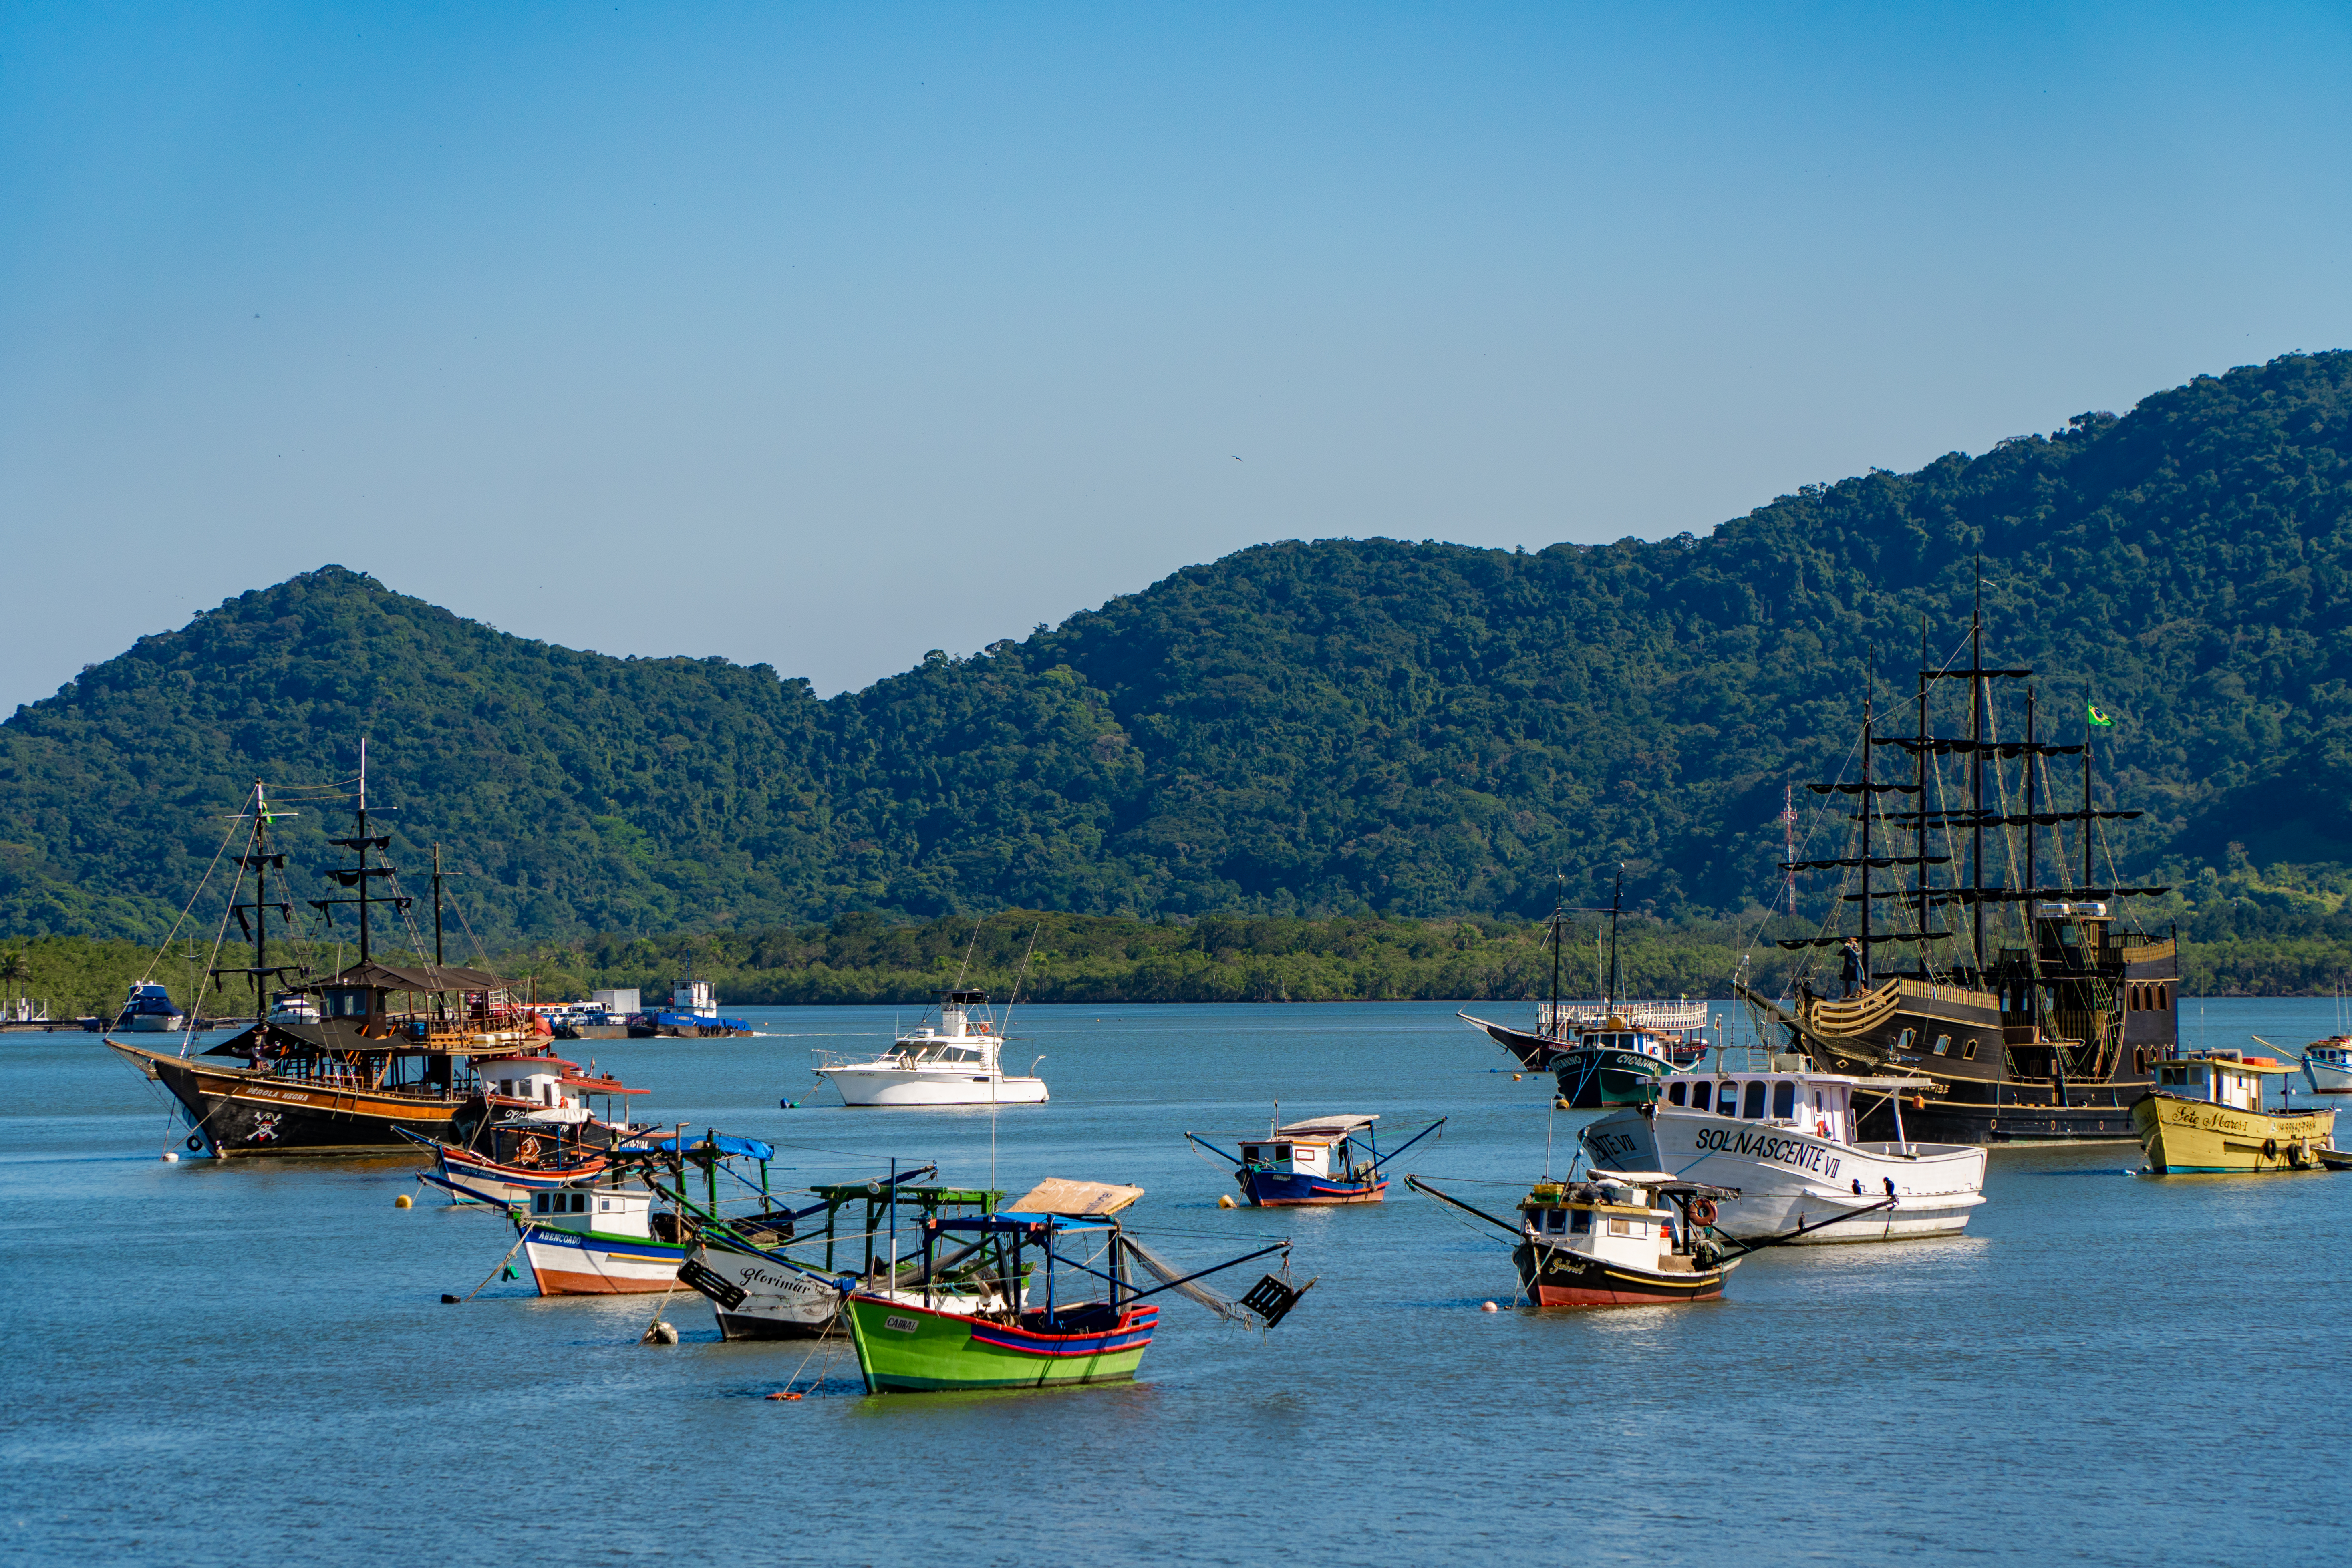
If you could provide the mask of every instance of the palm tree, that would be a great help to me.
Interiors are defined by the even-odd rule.
[[[32,978],[32,970],[23,950],[17,949],[0,952],[0,983],[9,986],[12,993],[11,1001],[21,1000],[21,990],[24,984]]]

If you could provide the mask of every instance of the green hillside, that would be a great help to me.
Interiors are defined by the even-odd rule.
[[[467,922],[484,944],[799,924],[863,909],[910,919],[1014,905],[1105,915],[1535,915],[1549,908],[1563,868],[1571,902],[1602,902],[1611,865],[1630,862],[1629,897],[1660,915],[1703,920],[1770,895],[1783,784],[1833,773],[1848,752],[1874,657],[1881,698],[1906,710],[1923,616],[1939,661],[1965,631],[1979,551],[1991,653],[2042,670],[2049,715],[2072,738],[2086,689],[2117,720],[2102,768],[2148,818],[2119,829],[2118,851],[2147,870],[2171,858],[2184,884],[2257,866],[2279,888],[2352,857],[2352,595],[2345,566],[2352,532],[2352,353],[2333,352],[2233,371],[1971,456],[1805,489],[1701,536],[1519,552],[1376,539],[1272,543],[1193,568],[1032,637],[919,668],[828,701],[764,665],[608,658],[508,636],[337,566],[239,596],[83,674],[0,725],[0,931],[158,936],[204,875],[233,805],[257,777],[287,786],[347,778],[362,732],[403,866],[443,843]],[[312,806],[285,827],[310,895],[331,819]]]

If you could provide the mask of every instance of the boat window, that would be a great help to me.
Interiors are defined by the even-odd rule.
[[[1580,1208],[1570,1211],[1569,1221],[1569,1232],[1574,1235],[1590,1234],[1592,1216],[1591,1210]]]
[[[612,1199],[599,1199],[599,1211],[610,1211],[613,1207]]]
[[[1649,1234],[1647,1223],[1621,1216],[1611,1216],[1609,1223],[1609,1234],[1612,1236],[1645,1236]]]
[[[1908,1049],[1913,1047],[1916,1037],[1916,1030],[1907,1027],[1901,1031],[1897,1043],[1898,1049]]]
[[[1937,1037],[1933,1050],[1936,1055],[1945,1055],[1948,1053],[1950,1043],[1950,1036],[1947,1034],[1940,1034]]]
[[[535,1213],[543,1214],[547,1213],[547,1195],[543,1194],[535,1194],[533,1197],[533,1208]]]
[[[1965,1043],[1962,1054],[1963,1059],[1971,1060],[1975,1059],[1978,1050],[1978,1043],[1976,1039],[1970,1037]]]
[[[1691,1104],[1694,1109],[1700,1110],[1707,1110],[1710,1105],[1711,1083],[1705,1081],[1699,1081],[1691,1085]]]
[[[1751,1080],[1747,1083],[1744,1092],[1742,1114],[1744,1118],[1751,1120],[1762,1119],[1765,1113],[1766,1084],[1761,1080]]]
[[[1820,1111],[1825,1110],[1824,1097],[1822,1091],[1816,1090],[1812,1096],[1815,1111]]]
[[[2160,1087],[2177,1087],[2185,1086],[2188,1080],[2186,1068],[2168,1066],[2158,1068],[2157,1080]]]
[[[1773,1091],[1773,1115],[1778,1118],[1790,1118],[1794,1116],[1796,1087],[1794,1082],[1784,1080],[1775,1084]]]
[[[1677,1082],[1668,1085],[1668,1103],[1677,1106],[1682,1106],[1685,1103],[1686,1087],[1684,1083]]]
[[[1286,1161],[1292,1158],[1292,1146],[1288,1144],[1276,1144],[1272,1147],[1271,1157],[1276,1161]]]

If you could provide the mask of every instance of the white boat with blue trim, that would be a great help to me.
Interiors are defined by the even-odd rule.
[[[1785,1236],[1814,1222],[1853,1215],[1801,1237],[1805,1244],[1835,1244],[1959,1234],[1982,1199],[1986,1153],[1982,1146],[1911,1142],[1902,1134],[1902,1110],[1939,1088],[1928,1079],[1906,1076],[1864,1078],[1818,1071],[1802,1054],[1717,1051],[1714,1063],[1667,1076],[1657,1104],[1605,1115],[1584,1129],[1581,1142],[1595,1172],[1664,1172],[1679,1180],[1739,1189],[1720,1205],[1716,1229],[1743,1242]],[[1891,1105],[1898,1137],[1884,1143],[1853,1141],[1861,1117]]]

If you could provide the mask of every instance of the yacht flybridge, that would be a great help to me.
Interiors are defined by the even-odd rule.
[[[923,1107],[1044,1104],[1049,1097],[1045,1080],[1034,1075],[1035,1058],[1028,1076],[1007,1075],[1002,1068],[1003,1023],[990,1008],[987,992],[958,989],[942,993],[940,1004],[915,1028],[897,1037],[891,1050],[866,1060],[850,1060],[833,1051],[813,1051],[813,1071],[820,1083],[830,1083],[850,1107]]]

